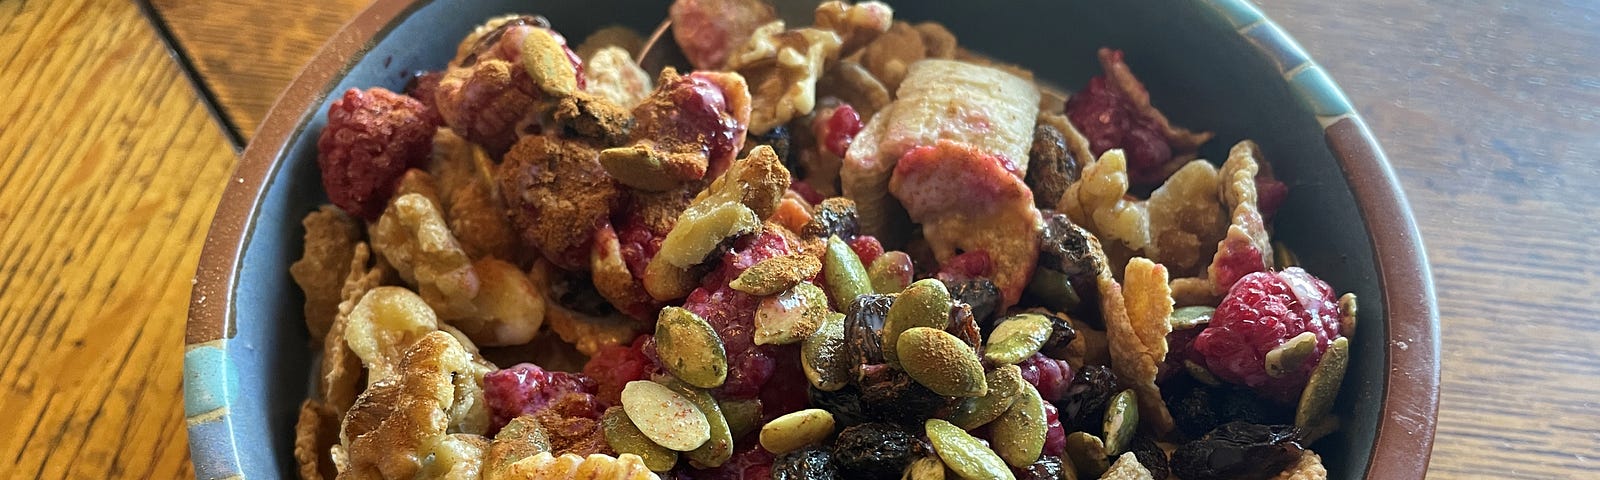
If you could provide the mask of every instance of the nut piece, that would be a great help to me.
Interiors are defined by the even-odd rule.
[[[1173,331],[1185,330],[1204,326],[1209,324],[1211,318],[1215,311],[1215,307],[1205,306],[1187,306],[1175,309],[1169,318],[1169,323]]]
[[[994,451],[1009,464],[1018,468],[1025,468],[1036,461],[1043,450],[1048,427],[1044,401],[1038,391],[1030,384],[1024,384],[1012,407],[992,423],[991,435]]]
[[[621,392],[621,403],[628,416],[643,434],[658,445],[677,451],[691,451],[706,443],[710,436],[710,426],[705,414],[685,397],[662,385],[654,382],[641,380],[629,382]]]
[[[664,367],[675,376],[694,386],[702,388],[716,388],[723,384],[728,373],[728,367],[725,349],[722,340],[710,325],[696,314],[680,307],[666,307],[661,312],[654,330],[658,354]]]
[[[910,285],[915,272],[911,258],[907,253],[899,251],[889,251],[880,255],[868,267],[868,274],[875,292],[882,294],[900,293]]]
[[[677,462],[678,453],[653,442],[639,429],[627,415],[623,407],[611,407],[604,412],[601,420],[603,432],[609,446],[620,454],[637,454],[651,471],[664,472],[671,469]]]
[[[1108,404],[1106,413],[1103,421],[1104,445],[1108,455],[1117,455],[1127,450],[1137,429],[1139,421],[1139,413],[1137,396],[1134,390],[1126,389],[1114,396]]]
[[[1295,418],[1295,426],[1305,431],[1310,431],[1321,421],[1329,417],[1335,400],[1337,396],[1349,363],[1349,341],[1347,337],[1339,337],[1330,342],[1320,361],[1313,371],[1300,398]]]
[[[986,375],[987,392],[984,396],[970,398],[962,401],[948,417],[950,422],[966,430],[971,430],[992,422],[1010,410],[1023,391],[1025,386],[1030,387],[1022,377],[1019,366],[1008,364],[989,371]]]
[[[831,31],[838,35],[842,41],[840,56],[849,56],[891,28],[893,17],[893,9],[886,4],[876,1],[867,1],[852,5],[841,1],[831,0],[821,4],[814,10],[814,27]]]
[[[883,332],[883,345],[898,345],[898,338],[903,332],[916,327],[942,328],[948,323],[952,304],[951,295],[942,281],[934,278],[929,278],[912,283],[896,299],[887,312]],[[893,366],[900,366],[896,349],[885,348],[884,357],[887,364]]]
[[[983,368],[972,347],[953,335],[942,330],[926,327],[914,327],[900,334],[895,348],[903,369],[916,381],[939,395],[958,397],[982,397],[988,390]]]
[[[755,330],[753,338],[757,345],[775,344],[780,345],[795,343],[809,338],[830,313],[826,295],[820,288],[808,282],[803,282],[783,294],[763,299],[757,311],[754,321]]]
[[[474,382],[481,368],[474,363],[470,354],[449,334],[435,331],[424,336],[407,349],[395,368],[396,374],[373,384],[360,396],[343,420],[340,437],[342,447],[348,455],[346,468],[340,473],[360,478],[409,478],[426,475],[429,471],[451,470],[449,458],[465,461],[461,451],[475,449],[473,445],[461,445],[462,439],[447,434],[455,422],[453,412],[458,411],[464,402],[482,404],[481,387],[477,387],[476,399],[465,387]]]
[[[543,432],[541,423],[533,415],[523,415],[513,419],[497,433],[491,442],[484,460],[484,478],[497,479],[517,461],[551,450],[550,442]]]
[[[834,432],[835,422],[833,415],[827,411],[813,408],[794,412],[778,417],[761,428],[759,441],[763,448],[774,454],[780,455],[824,440]]]
[[[762,402],[757,398],[755,399],[726,399],[718,402],[728,425],[732,438],[743,438],[747,434],[754,432],[761,426],[763,420],[762,411]]]
[[[342,288],[348,273],[355,246],[361,234],[359,225],[339,208],[331,205],[324,205],[308,215],[301,222],[305,230],[302,257],[290,266],[289,271],[295,282],[305,294],[306,302],[304,308],[305,321],[314,342],[322,342],[331,326],[338,311]]]
[[[1126,159],[1122,149],[1107,150],[1098,160],[1086,164],[1079,180],[1070,186],[1057,205],[1057,210],[1067,215],[1074,224],[1081,226],[1094,234],[1105,247],[1120,246],[1130,251],[1140,251],[1150,244],[1149,213],[1145,204],[1128,198],[1129,182]]]
[[[543,323],[546,311],[544,296],[537,290],[528,277],[516,266],[493,257],[483,257],[472,264],[480,280],[479,294],[473,301],[474,313],[463,317],[446,319],[447,323],[463,332],[474,344],[482,346],[505,346],[526,344],[534,339]]]
[[[1022,313],[1001,321],[990,334],[983,357],[992,364],[1017,364],[1038,352],[1050,335],[1052,328],[1050,320],[1042,315],[1034,313]]]
[[[821,260],[814,256],[797,253],[768,258],[753,265],[743,272],[729,284],[729,288],[757,296],[769,296],[791,289],[801,282],[814,277],[821,271]]]
[[[1150,240],[1145,252],[1151,259],[1168,267],[1175,276],[1187,277],[1199,275],[1214,255],[1217,245],[1225,236],[1228,222],[1216,194],[1220,185],[1217,170],[1208,161],[1196,160],[1184,165],[1153,192],[1147,202]]]
[[[979,479],[1003,478],[1009,480],[1015,480],[1015,476],[1000,457],[980,440],[946,421],[937,419],[930,419],[925,424],[927,435],[934,449],[945,465],[962,478]]]
[[[596,51],[584,64],[587,91],[621,107],[630,109],[642,102],[652,89],[652,80],[647,72],[637,64],[627,50],[616,46],[607,46]]]
[[[1358,316],[1358,307],[1357,298],[1354,293],[1346,293],[1339,298],[1338,305],[1340,334],[1345,337],[1353,337],[1356,332],[1356,327]]]
[[[478,295],[479,280],[471,264],[471,260],[461,248],[446,224],[437,204],[420,194],[412,193],[396,197],[371,231],[373,250],[391,264],[406,282],[416,286],[419,293],[429,306],[447,318],[452,318],[473,312],[472,299]]]
[[[815,86],[826,64],[835,62],[839,57],[841,37],[833,31],[814,28],[785,29],[783,21],[776,21],[758,28],[741,47],[731,55],[725,68],[738,72],[749,82],[752,98],[752,106],[749,131],[753,133],[766,132],[794,118],[810,114],[816,105]]]
[[[439,329],[438,321],[432,309],[416,294],[402,287],[378,287],[367,292],[351,312],[345,331],[346,342],[368,370],[368,385],[373,384],[399,374],[399,363],[404,353],[415,343],[426,335]]]
[[[1100,480],[1154,480],[1153,474],[1142,464],[1132,452],[1126,452],[1119,456],[1115,463],[1111,464],[1102,476]]]
[[[519,461],[511,466],[503,479],[512,480],[536,480],[560,478],[575,479],[650,480],[659,480],[658,476],[651,472],[639,456],[625,453],[614,457],[602,454],[594,454],[584,457],[569,453],[557,457],[548,452],[543,452]]]
[[[686,270],[701,263],[727,238],[752,233],[760,229],[762,221],[775,212],[790,181],[789,174],[771,148],[765,145],[754,148],[747,157],[739,160],[701,192],[679,216],[676,224],[662,241],[660,250],[647,266],[643,285],[653,298],[663,301],[679,298],[688,294],[696,284]]]
[[[811,336],[806,338],[801,347],[801,361],[806,377],[815,388],[824,391],[836,391],[845,386],[850,379],[851,365],[845,353],[845,314],[830,313]]]
[[[913,461],[907,468],[901,478],[901,480],[944,480],[946,477],[946,467],[940,459],[936,456],[926,456]]]

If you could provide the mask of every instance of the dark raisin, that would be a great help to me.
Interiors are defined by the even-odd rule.
[[[1065,137],[1057,128],[1046,123],[1038,123],[1035,128],[1032,146],[1030,150],[1028,168],[1024,180],[1033,192],[1036,206],[1041,209],[1052,209],[1070,185],[1078,179],[1080,174],[1080,163],[1072,154],[1068,147]]]
[[[777,456],[771,467],[771,478],[775,480],[832,480],[840,477],[832,461],[833,454],[827,449],[819,446],[814,446],[790,452]]]
[[[780,125],[765,133],[748,137],[745,145],[747,150],[759,145],[769,145],[778,157],[795,178],[805,178],[803,166],[798,160],[798,155],[793,154],[792,143],[792,137],[787,126]]]
[[[842,197],[833,197],[824,200],[817,206],[811,221],[802,228],[802,235],[813,237],[824,238],[837,235],[844,240],[849,240],[860,234],[860,229],[856,205],[852,200]]]
[[[882,331],[888,310],[895,297],[889,295],[873,294],[858,296],[848,309],[845,324],[845,353],[854,365],[884,364],[882,349]]]
[[[954,400],[936,393],[911,379],[905,372],[882,365],[873,365],[863,369],[864,375],[859,379],[861,394],[860,401],[867,417],[875,420],[919,427],[928,419],[951,406]]]
[[[1042,455],[1037,461],[1024,468],[1012,468],[1017,480],[1058,480],[1064,477],[1065,466],[1059,457],[1048,455]],[[1165,478],[1165,476],[1158,476],[1154,478]]]
[[[1077,371],[1063,401],[1059,403],[1059,417],[1067,431],[1082,431],[1097,435],[1101,434],[1105,410],[1112,396],[1119,392],[1116,376],[1110,367],[1101,365],[1087,365]]]
[[[1239,479],[1251,480],[1272,478],[1298,461],[1304,450],[1300,442],[1301,434],[1291,425],[1264,425],[1241,422],[1231,422],[1218,427],[1197,440],[1185,443],[1174,451],[1171,458],[1171,472],[1186,480]]]
[[[1150,435],[1141,434],[1135,437],[1129,447],[1129,451],[1133,453],[1141,465],[1151,472],[1153,478],[1160,479],[1168,478],[1170,472],[1168,455]]]
[[[1099,296],[1097,279],[1101,271],[1107,268],[1102,255],[1094,254],[1099,248],[1098,241],[1091,233],[1074,224],[1063,213],[1045,212],[1045,226],[1042,233],[1038,268],[1056,273],[1076,294],[1078,309],[1069,312],[1076,318],[1085,319],[1094,327],[1102,327],[1096,323],[1101,316],[1099,310]]]
[[[986,278],[967,278],[969,279],[951,280],[945,281],[946,287],[950,292],[953,300],[965,303],[971,307],[971,312],[985,337],[993,329],[999,301],[999,290],[993,282]]]
[[[955,336],[974,348],[980,358],[983,354],[983,338],[970,306],[958,302],[952,307],[949,317],[949,322],[945,328],[945,331]]]
[[[868,479],[898,479],[912,461],[928,453],[930,449],[925,446],[918,437],[903,427],[887,423],[865,423],[847,428],[840,432],[833,446],[833,456],[842,477]]]
[[[1172,415],[1178,431],[1185,439],[1195,439],[1225,423],[1237,421],[1259,424],[1271,424],[1288,423],[1292,421],[1291,413],[1244,388],[1231,386],[1207,386],[1180,374],[1162,385],[1163,397]]]
[[[1068,320],[1064,315],[1052,312],[1041,312],[1051,323],[1051,333],[1039,351],[1052,358],[1063,359],[1067,358],[1067,348],[1076,337],[1077,333]]]
[[[809,387],[807,392],[811,407],[826,410],[834,416],[837,423],[843,426],[847,426],[867,422],[868,418],[863,408],[861,391],[855,385],[848,385],[840,389],[832,392],[819,390],[814,387]]]

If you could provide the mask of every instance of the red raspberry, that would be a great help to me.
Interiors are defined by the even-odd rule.
[[[763,408],[763,416],[769,421],[781,415],[801,410],[810,405],[807,394],[809,383],[805,377],[800,361],[800,346],[796,344],[778,346],[764,346],[760,348],[775,361],[770,380],[762,387],[759,395]]]
[[[760,298],[730,288],[728,284],[742,272],[761,260],[790,253],[793,249],[782,236],[769,230],[738,241],[733,249],[723,255],[721,264],[703,279],[702,286],[691,292],[684,302],[684,308],[704,318],[721,337],[730,365],[728,377],[720,392],[724,397],[749,398],[757,396],[772,377],[776,368],[775,353],[777,349],[769,346],[757,347],[753,342],[754,318]]]
[[[1092,152],[1097,156],[1111,149],[1120,148],[1125,151],[1130,179],[1135,183],[1156,183],[1162,180],[1166,164],[1172,159],[1172,149],[1163,135],[1161,126],[1152,118],[1143,115],[1133,103],[1120,92],[1110,86],[1103,75],[1091,78],[1087,86],[1070,97],[1064,106],[1069,119],[1089,140]]]
[[[675,478],[684,478],[700,480],[766,480],[771,478],[771,469],[775,456],[763,448],[756,441],[741,443],[736,439],[734,448],[738,448],[727,462],[717,468],[705,469],[680,468],[681,474]]]
[[[1338,310],[1334,293],[1328,284],[1297,267],[1292,267],[1276,273],[1259,272],[1246,275],[1234,284],[1215,312],[1210,323],[1194,341],[1193,348],[1204,358],[1207,369],[1222,380],[1250,387],[1268,398],[1288,403],[1299,395],[1312,370],[1331,340],[1339,336]],[[1264,359],[1268,352],[1303,332],[1311,332],[1316,338],[1315,351],[1298,368],[1281,377],[1273,378],[1265,372]]]
[[[942,280],[947,280],[951,281],[991,277],[993,272],[993,262],[987,251],[977,250],[962,253],[951,258],[941,264],[937,276]]]
[[[826,197],[819,193],[815,188],[805,181],[800,179],[793,179],[789,189],[802,197],[808,204],[813,206],[822,202]]]
[[[657,148],[671,152],[691,153],[705,156],[704,171],[691,178],[718,176],[727,169],[743,144],[749,117],[748,93],[741,86],[734,92],[731,74],[715,72],[695,72],[682,76],[662,75],[661,83],[648,99],[633,110],[637,124],[632,133],[633,139],[654,142]]]
[[[813,122],[812,126],[815,136],[826,151],[840,158],[844,157],[847,150],[855,137],[864,127],[861,117],[850,104],[844,103],[829,111],[821,112]]]
[[[1060,401],[1066,398],[1073,376],[1072,367],[1065,361],[1048,357],[1042,354],[1037,353],[1018,364],[1023,378],[1037,389],[1044,400],[1048,402]]]
[[[1046,413],[1047,423],[1046,439],[1042,454],[1060,457],[1065,454],[1066,433],[1064,428],[1059,419],[1059,413],[1057,408],[1052,402],[1045,402],[1044,405]]]
[[[534,364],[524,363],[486,374],[483,381],[485,398],[491,417],[491,433],[497,431],[512,419],[525,414],[536,414],[568,394],[579,394],[591,396],[597,392],[598,384],[592,379],[582,374],[546,371]]]
[[[884,249],[880,242],[874,237],[869,235],[859,235],[849,240],[848,244],[860,260],[863,265],[869,266],[880,256],[884,253]]]
[[[647,379],[653,374],[660,371],[653,360],[644,353],[644,347],[650,338],[650,335],[642,335],[629,346],[613,345],[604,347],[588,360],[583,369],[583,373],[597,382],[598,399],[605,405],[616,405],[620,403],[620,393],[628,382]]]
[[[398,180],[408,168],[425,168],[430,155],[435,127],[427,118],[425,105],[416,100],[379,87],[364,91],[352,88],[329,107],[327,124],[318,140],[318,159],[323,185],[331,201],[352,215],[375,221],[386,206],[395,189]]]
[[[1272,177],[1264,166],[1255,179],[1255,183],[1258,194],[1258,208],[1265,222],[1269,222],[1288,196],[1289,189],[1286,184]]]
[[[416,99],[426,107],[426,112],[425,116],[429,122],[436,126],[444,125],[444,121],[438,112],[436,105],[435,96],[440,81],[446,73],[442,70],[434,71],[419,71],[415,72],[403,90],[406,95]]]

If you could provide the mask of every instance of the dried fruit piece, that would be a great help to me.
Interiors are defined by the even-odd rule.
[[[522,363],[484,374],[485,398],[491,421],[491,430],[497,429],[518,417],[529,415],[543,415],[571,397],[577,397],[579,404],[587,405],[593,403],[592,397],[596,390],[596,382],[580,374],[551,371],[530,363]],[[574,411],[585,416],[598,417],[601,413],[596,406],[593,411]],[[550,437],[563,437],[566,432],[550,431]]]
[[[924,279],[910,285],[896,299],[887,312],[882,333],[884,345],[898,345],[899,336],[907,330],[917,327],[943,328],[948,321],[950,310],[952,306],[950,295],[943,283],[936,279]],[[896,349],[887,349],[883,352],[886,363],[892,366],[899,366]]]
[[[984,359],[994,364],[1014,364],[1020,362],[1037,353],[1051,335],[1052,327],[1050,320],[1042,315],[1030,313],[1011,316],[999,322],[988,338],[984,355]]]
[[[834,391],[845,386],[849,379],[851,365],[844,351],[845,343],[845,315],[837,313],[830,313],[811,336],[807,337],[801,346],[801,363],[807,378],[814,388],[824,391]]]
[[[783,294],[763,299],[754,319],[755,330],[753,338],[756,345],[783,345],[799,342],[810,338],[826,317],[833,312],[829,308],[826,294],[818,287],[808,282],[802,282]]]
[[[691,385],[702,388],[715,388],[723,385],[728,373],[727,357],[722,340],[710,324],[692,312],[679,307],[666,307],[661,312],[655,328],[656,351],[663,366],[675,376]]]
[[[626,49],[615,46],[607,46],[595,51],[584,64],[587,84],[585,90],[621,107],[630,109],[642,102],[652,89],[652,81],[648,73],[636,63]]]
[[[794,412],[777,417],[761,428],[759,440],[762,447],[775,454],[784,454],[808,445],[820,442],[833,433],[835,423],[832,415],[825,410],[813,408]]]
[[[808,279],[815,277],[822,269],[821,261],[815,256],[797,253],[769,258],[756,263],[741,273],[729,284],[730,288],[757,296],[773,295],[790,289]]]
[[[983,396],[964,399],[947,417],[948,421],[966,430],[972,430],[994,421],[1010,409],[1025,389],[1031,388],[1022,378],[1020,369],[1015,365],[1005,365],[986,372],[987,393]]]
[[[1076,126],[1081,129],[1089,140],[1095,154],[1102,154],[1111,149],[1123,149],[1129,152],[1131,172],[1136,183],[1145,184],[1159,183],[1186,158],[1190,158],[1197,148],[1212,137],[1210,132],[1197,133],[1172,125],[1165,116],[1151,104],[1148,92],[1123,61],[1123,52],[1103,47],[1098,53],[1104,75],[1091,79],[1087,87],[1070,98],[1065,106],[1066,112]]]
[[[1029,385],[1022,388],[1015,401],[1009,409],[992,423],[991,430],[994,451],[1009,464],[1018,468],[1025,468],[1039,458],[1045,443],[1047,431],[1047,415],[1044,406],[1045,402],[1036,389]]]
[[[627,415],[644,435],[657,444],[672,450],[684,452],[694,450],[707,442],[710,437],[710,426],[705,414],[685,397],[662,385],[649,381],[635,381],[629,383],[622,392],[621,401]]]
[[[610,215],[621,193],[599,164],[593,147],[583,142],[541,135],[524,137],[507,153],[499,171],[501,184],[510,217],[524,245],[536,248],[551,262],[564,269],[577,271],[587,264],[590,257],[589,246],[598,228]]]
[[[1196,337],[1192,348],[1204,358],[1208,370],[1224,381],[1248,386],[1281,403],[1292,403],[1303,390],[1307,378],[1332,339],[1339,337],[1338,313],[1332,287],[1296,266],[1276,273],[1258,272],[1247,275],[1234,285],[1212,318],[1210,325]],[[1314,335],[1313,350],[1291,371],[1274,377],[1266,369],[1266,355],[1303,332]]]
[[[322,130],[317,142],[318,160],[323,186],[331,201],[350,214],[370,221],[376,219],[388,204],[398,179],[409,168],[419,168],[427,164],[435,127],[425,114],[426,107],[419,101],[379,87],[364,91],[351,88],[329,106],[327,125]]]
[[[1217,428],[1200,439],[1183,444],[1172,453],[1171,463],[1172,473],[1184,479],[1211,480],[1246,478],[1270,478],[1299,461],[1304,452],[1299,433],[1294,427],[1283,425],[1272,426],[1233,422]]]
[[[823,272],[830,298],[835,306],[841,309],[851,304],[859,297],[873,293],[869,278],[864,267],[854,251],[837,236],[832,236],[827,240],[825,253],[823,259]]]
[[[899,425],[887,423],[864,423],[844,429],[832,445],[834,461],[845,478],[892,478],[900,473],[918,456],[929,454],[924,444],[916,434]]]
[[[1219,173],[1222,188],[1219,194],[1231,221],[1226,235],[1220,243],[1207,272],[1214,294],[1220,296],[1228,292],[1231,286],[1248,273],[1270,270],[1274,256],[1271,243],[1259,203],[1260,195],[1257,186],[1267,165],[1260,157],[1259,148],[1253,141],[1245,140],[1235,145],[1231,150]],[[1271,174],[1264,174],[1269,180]]]
[[[932,419],[926,422],[925,429],[935,451],[947,467],[964,478],[999,478],[1014,480],[1015,477],[1002,459],[980,440],[944,420]]]
[[[1332,340],[1309,378],[1306,387],[1299,400],[1295,418],[1295,425],[1303,431],[1310,431],[1330,415],[1349,362],[1349,341],[1345,336]]]
[[[683,279],[687,274],[687,269],[703,262],[726,238],[755,232],[761,228],[761,222],[776,210],[789,179],[788,173],[770,147],[761,146],[752,150],[747,157],[738,161],[700,193],[680,215],[675,226],[661,242],[661,249],[648,265],[644,283],[651,296],[659,300],[679,298],[687,294],[694,285],[672,279]]]
[[[1109,455],[1119,455],[1126,451],[1132,440],[1140,421],[1138,397],[1134,390],[1128,389],[1119,393],[1111,399],[1105,414],[1102,430],[1104,434],[1103,442]]]
[[[1130,445],[1127,453],[1133,453],[1139,464],[1149,471],[1152,478],[1157,479],[1165,479],[1170,477],[1170,463],[1165,449],[1150,436],[1141,434],[1135,437]]]
[[[983,368],[972,348],[957,337],[942,330],[926,327],[913,327],[900,335],[896,344],[896,351],[902,367],[913,379],[939,395],[958,397],[980,397],[988,392]]]
[[[744,78],[734,73],[720,72],[696,72],[681,76],[668,67],[660,75],[657,88],[632,111],[636,122],[629,135],[627,145],[602,151],[599,160],[609,174],[619,182],[635,188],[652,191],[665,191],[684,183],[721,175],[741,149],[751,113],[751,98]]]
[[[790,452],[780,455],[773,460],[771,475],[772,480],[832,480],[838,478],[838,473],[832,461],[832,453],[828,449],[818,446]],[[746,478],[762,478],[757,475],[751,474],[746,470]]]
[[[1168,354],[1167,335],[1171,333],[1170,318],[1173,310],[1167,275],[1165,267],[1143,258],[1134,258],[1128,264],[1125,274],[1126,287],[1122,290],[1126,316],[1108,316],[1106,320],[1107,332],[1113,368],[1119,380],[1137,390],[1140,413],[1155,431],[1163,434],[1173,428],[1172,418],[1161,400],[1160,389],[1155,383],[1161,365],[1165,362]],[[1113,454],[1121,452],[1111,449]]]
[[[305,230],[302,256],[290,266],[289,271],[295,282],[305,294],[304,318],[314,343],[321,343],[326,336],[338,312],[342,288],[350,270],[352,255],[361,234],[359,225],[335,206],[325,205],[304,217],[301,223]]]
[[[623,406],[608,408],[602,418],[602,426],[608,445],[620,454],[629,454],[638,455],[643,461],[646,467],[653,471],[662,472],[669,470],[676,464],[678,456],[677,452],[661,446],[648,438],[633,422],[627,415]]]
[[[855,238],[860,232],[856,207],[854,202],[847,198],[841,197],[832,197],[824,200],[816,206],[812,221],[805,226],[800,233],[807,236],[826,239],[831,236],[837,236],[843,239]]]
[[[1103,426],[1103,419],[1111,398],[1120,391],[1115,375],[1109,367],[1101,365],[1084,366],[1075,375],[1066,398],[1060,402],[1061,416],[1064,426],[1070,431],[1098,432]]]

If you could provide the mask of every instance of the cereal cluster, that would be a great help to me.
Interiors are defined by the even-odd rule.
[[[1327,478],[1313,442],[1339,428],[1332,410],[1348,361],[1357,301],[1295,264],[1293,254],[1271,238],[1272,219],[1290,194],[1252,141],[1239,142],[1221,163],[1197,158],[1212,134],[1173,125],[1116,49],[1100,50],[1103,73],[1071,96],[1034,78],[1030,71],[969,52],[942,25],[899,21],[883,2],[824,2],[810,26],[789,26],[758,0],[677,0],[670,6],[671,36],[649,40],[620,26],[603,29],[573,48],[542,16],[512,15],[491,19],[459,42],[456,56],[440,70],[418,73],[404,92],[351,89],[333,103],[317,146],[328,204],[305,216],[304,254],[288,271],[305,293],[305,323],[321,355],[315,395],[301,406],[294,452],[301,478],[601,478],[1212,479]],[[688,64],[661,65],[675,47]]]

